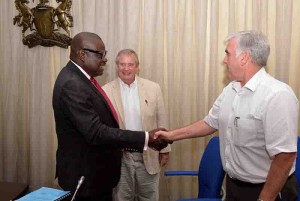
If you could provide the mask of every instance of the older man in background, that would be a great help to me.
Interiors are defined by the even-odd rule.
[[[116,58],[116,67],[118,78],[102,87],[109,97],[117,111],[120,122],[120,128],[140,131],[154,127],[166,127],[167,122],[161,89],[157,83],[138,77],[137,75],[139,68],[139,60],[136,52],[130,49],[124,49],[119,52]],[[114,198],[118,201],[132,201],[136,199],[140,201],[154,201],[158,200],[159,173],[161,167],[166,165],[169,158],[170,146],[158,152],[152,149],[147,150],[142,152],[134,149],[124,149],[123,154],[121,172],[121,177],[118,185],[114,191]]]

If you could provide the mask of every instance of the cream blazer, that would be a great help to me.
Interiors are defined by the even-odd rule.
[[[143,130],[148,131],[156,128],[161,127],[167,128],[167,121],[165,109],[161,90],[160,86],[156,83],[136,76],[137,81],[138,91],[140,102],[140,107]],[[121,129],[125,129],[125,120],[120,88],[119,78],[118,78],[103,86],[104,91],[106,92],[117,112],[119,119],[119,125]],[[159,152],[152,149],[148,148],[147,150],[143,152],[143,158],[146,169],[149,174],[156,174],[160,171],[159,156]],[[164,149],[160,151],[160,153],[164,153],[172,151],[170,145]]]

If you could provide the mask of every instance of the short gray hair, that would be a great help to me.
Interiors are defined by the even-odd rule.
[[[249,51],[253,62],[257,64],[261,67],[266,66],[267,64],[268,57],[270,53],[270,46],[266,36],[262,33],[251,30],[252,31],[243,31],[231,34],[225,39],[225,43],[232,39],[236,39],[236,45],[237,43],[236,50],[236,57],[238,57],[241,53],[245,51]]]
[[[139,61],[137,53],[133,50],[131,49],[124,49],[120,51],[119,51],[116,57],[115,61],[116,65],[118,65],[120,60],[120,56],[123,55],[133,55],[135,57],[135,61],[137,68],[139,65]]]

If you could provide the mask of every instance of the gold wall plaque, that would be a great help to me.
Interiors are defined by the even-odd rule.
[[[73,27],[73,18],[70,13],[70,11],[72,4],[72,0],[56,0],[56,2],[60,4],[55,8],[45,4],[49,3],[49,0],[39,0],[39,3],[36,7],[30,8],[25,4],[29,4],[29,0],[15,0],[15,5],[19,13],[13,20],[13,24],[22,27],[23,44],[28,46],[30,48],[39,45],[47,47],[56,46],[67,48],[70,44],[71,40],[70,35],[70,27]],[[30,31],[28,35],[25,34]],[[62,33],[62,28],[64,33]]]

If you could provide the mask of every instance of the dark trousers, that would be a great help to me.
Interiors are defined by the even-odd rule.
[[[112,201],[112,189],[110,190],[108,190],[104,192],[101,192],[101,195],[95,196],[90,196],[84,197],[80,196],[76,197],[78,196],[75,197],[74,201]]]
[[[264,185],[264,183],[258,184],[254,184],[230,178],[227,174],[226,179],[226,201],[256,201]],[[293,201],[297,200],[298,192],[298,186],[296,178],[294,172],[293,174],[289,176],[279,195],[277,197],[275,201]]]

